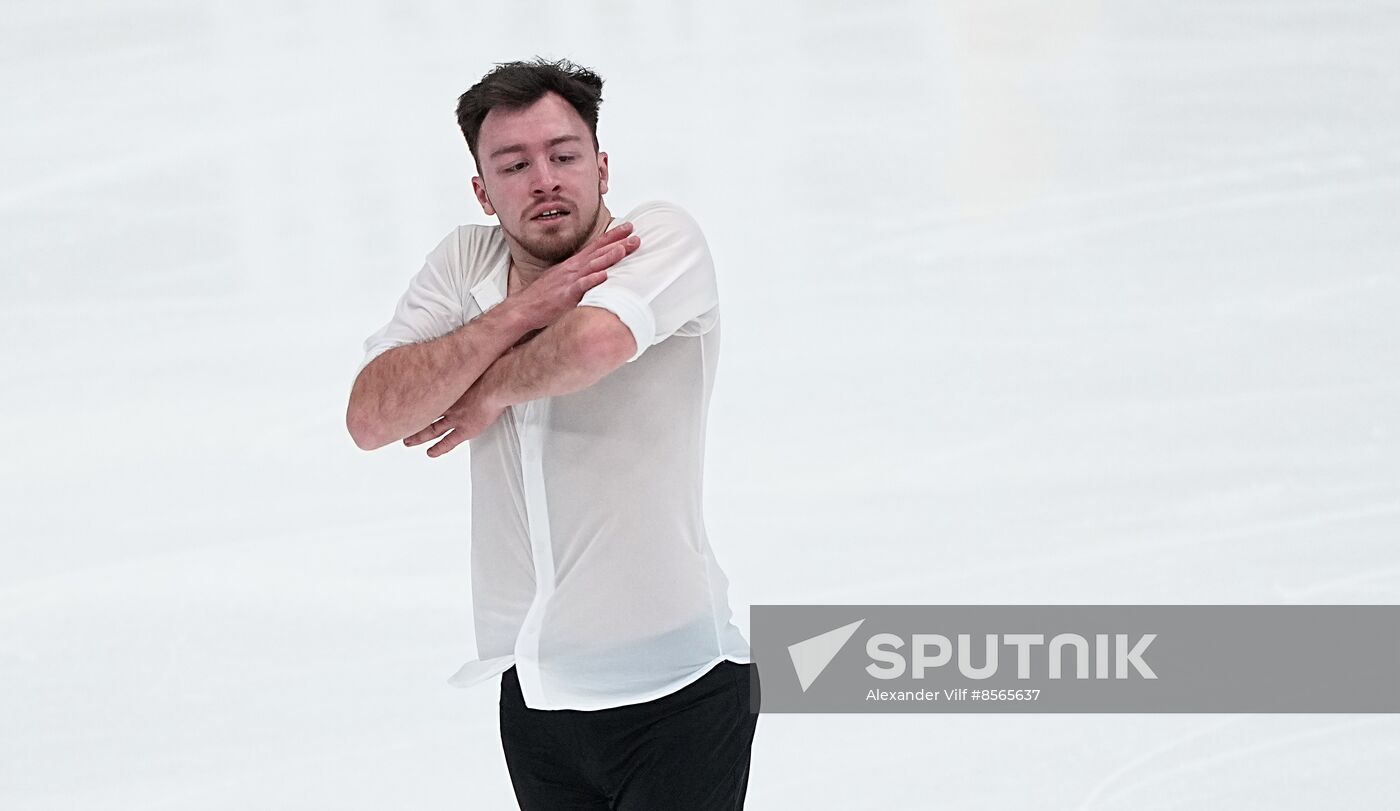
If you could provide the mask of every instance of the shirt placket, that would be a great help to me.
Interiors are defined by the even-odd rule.
[[[530,706],[542,706],[546,700],[539,666],[541,633],[545,614],[554,589],[555,571],[542,460],[544,434],[550,403],[547,397],[511,407],[519,427],[523,495],[535,574],[535,595],[524,619],[517,639],[515,653],[522,694]]]
[[[535,594],[518,633],[514,651],[517,672],[523,696],[529,706],[542,706],[545,702],[543,682],[539,668],[541,632],[549,601],[554,591],[555,572],[542,461],[545,430],[550,404],[550,398],[542,398],[509,407],[516,425],[519,444],[523,494],[535,579]],[[483,313],[505,300],[509,265],[503,263],[470,291]]]

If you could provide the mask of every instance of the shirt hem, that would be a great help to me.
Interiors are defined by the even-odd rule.
[[[465,663],[451,676],[446,680],[449,685],[459,688],[469,688],[500,674],[515,664],[515,655],[507,655],[484,660],[478,659]]]
[[[554,700],[545,706],[532,707],[526,702],[531,709],[550,710],[573,710],[594,711],[643,703],[661,698],[681,690],[702,678],[721,662],[728,661],[738,664],[752,664],[752,656],[724,655],[711,660],[694,673],[665,686],[636,695],[607,699]],[[487,660],[474,660],[463,665],[447,682],[455,687],[464,688],[474,686],[504,672],[516,663],[515,656],[511,655]]]

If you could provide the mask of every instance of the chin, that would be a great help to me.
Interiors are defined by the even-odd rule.
[[[538,239],[524,238],[524,234],[511,234],[523,249],[539,261],[550,264],[556,264],[574,255],[583,247],[601,215],[601,205],[593,211],[592,219],[586,223],[580,223],[577,231],[570,233],[558,233]]]
[[[578,248],[574,246],[578,235],[570,235],[545,241],[522,243],[529,253],[541,260],[551,264],[556,264],[568,258],[577,252]]]
[[[555,264],[574,255],[587,241],[589,231],[585,228],[575,233],[561,234],[551,239],[530,243],[522,243],[531,254],[544,261]]]

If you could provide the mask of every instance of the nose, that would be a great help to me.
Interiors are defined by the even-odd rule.
[[[537,195],[542,195],[559,191],[561,187],[557,181],[552,167],[547,160],[534,163],[531,180],[532,194]]]

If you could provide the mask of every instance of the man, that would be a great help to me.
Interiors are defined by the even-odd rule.
[[[346,424],[359,447],[372,450],[400,439],[436,458],[471,440],[472,520],[471,568],[478,655],[449,680],[464,688],[501,674],[500,722],[503,752],[522,809],[741,809],[755,730],[758,676],[745,639],[731,621],[727,582],[704,533],[701,494],[706,417],[718,352],[719,308],[712,261],[701,230],[682,209],[667,203],[643,203],[617,226],[602,199],[608,188],[608,163],[595,134],[603,80],[570,62],[501,64],[459,98],[458,120],[477,168],[472,187],[483,209],[499,226],[459,226],[437,246],[400,300],[392,320],[365,342],[366,355],[350,398]]]

